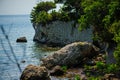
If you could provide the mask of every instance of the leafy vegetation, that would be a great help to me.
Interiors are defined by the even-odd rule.
[[[88,80],[101,80],[101,77],[102,79],[104,75],[107,74],[115,74],[115,73],[120,71],[118,70],[120,70],[118,65],[114,64],[106,64],[100,61],[99,61],[95,64],[97,65],[90,66],[92,65],[85,65],[84,67],[86,76],[88,77]]]
[[[89,80],[101,80],[101,77],[96,77],[92,76],[87,79]]]
[[[118,71],[119,69],[119,67],[115,64],[106,64],[102,62],[101,63],[100,61],[96,63],[96,68],[100,71],[102,71],[104,73],[114,73]]]
[[[83,13],[85,14],[82,14],[79,20],[80,26],[80,28],[85,29],[83,28],[88,28],[89,26],[93,26],[94,30],[94,37],[98,36],[97,37],[97,39],[102,41],[110,43],[112,42],[116,42],[118,47],[120,46],[120,4],[119,0],[106,0],[108,1],[100,0],[84,0],[81,2],[81,6],[83,9]],[[120,59],[119,58],[120,52],[119,54],[120,50],[119,52],[120,49],[117,48],[115,52],[115,57],[119,65]]]
[[[37,4],[33,9],[31,13],[31,22],[37,24],[45,24],[50,21],[51,21],[52,17],[49,13],[48,15],[48,11],[56,7],[55,3],[51,2],[41,2]]]
[[[81,80],[79,75],[75,75],[75,80]]]
[[[63,9],[62,7],[62,11],[68,12],[69,13],[69,17],[71,17],[71,14],[74,19],[73,20],[80,23],[80,30],[88,28],[91,26],[92,26],[94,30],[93,34],[94,32],[94,40],[95,40],[103,42],[113,43],[113,42],[117,44],[117,47],[114,53],[115,57],[117,61],[117,65],[118,63],[120,66],[120,1],[118,0],[54,0],[57,2],[63,2],[64,4]]]
[[[31,13],[31,21],[36,24],[42,24],[51,23],[49,22],[58,20],[65,21],[75,21],[75,23],[80,23],[80,30],[82,30],[90,27],[91,26],[92,26],[94,35],[94,40],[97,41],[105,42],[109,43],[113,43],[113,42],[117,44],[117,46],[114,52],[114,55],[116,59],[117,63],[117,65],[107,65],[103,63],[99,62],[96,64],[97,68],[103,68],[109,70],[105,72],[112,72],[113,68],[120,67],[120,1],[118,0],[55,0],[55,3],[53,3],[54,2],[42,2],[38,3],[36,7],[35,6]],[[54,8],[55,8],[55,4],[56,3],[58,3],[59,2],[64,4],[60,11],[59,12],[53,11],[50,13],[48,13],[48,11]]]
[[[65,73],[67,71],[68,67],[66,66],[62,66],[61,68]]]
[[[70,19],[70,18],[68,13],[63,11],[57,12],[54,10],[51,9],[53,9],[57,6],[56,5],[54,2],[41,2],[37,4],[38,5],[34,7],[31,13],[31,21],[32,23],[37,25],[40,24],[44,25],[50,23],[50,22],[58,20],[63,21],[69,21]],[[53,10],[52,11],[52,12],[49,13],[49,10]]]

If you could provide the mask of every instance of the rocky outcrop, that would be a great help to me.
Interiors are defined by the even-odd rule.
[[[26,37],[21,37],[17,39],[16,42],[27,42],[27,41]]]
[[[84,42],[74,42],[76,43],[69,44],[67,45],[61,49],[57,51],[52,55],[42,59],[43,63],[44,66],[48,68],[52,68],[53,66],[60,65],[72,66],[78,64],[80,64],[84,58],[91,57],[92,57],[97,54],[97,53],[99,50],[99,49],[90,43]]]
[[[74,24],[74,22],[69,22],[56,21],[54,22],[50,23],[52,24],[46,24],[45,26],[41,25],[33,25],[35,30],[35,32],[34,41],[38,41],[42,43],[51,44],[61,45],[65,45],[73,42],[79,41],[83,41],[92,42],[92,30],[93,29],[89,28],[85,30],[81,31],[78,29],[79,25],[73,26]]]
[[[40,67],[31,65],[28,65],[23,72],[20,78],[20,80],[50,80],[49,75],[48,77],[48,72],[46,68],[41,66]]]

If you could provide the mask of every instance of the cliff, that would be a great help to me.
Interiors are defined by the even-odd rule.
[[[53,21],[55,22],[53,22],[50,24],[44,25],[46,26],[40,25],[34,25],[35,32],[34,41],[36,41],[48,44],[53,44],[64,45],[74,42],[79,41],[83,41],[92,42],[92,29],[90,28],[87,29],[82,31],[78,30],[79,25],[75,25],[77,26],[73,27],[74,22],[70,21],[72,22]]]

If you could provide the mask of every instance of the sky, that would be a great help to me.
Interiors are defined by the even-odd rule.
[[[30,13],[32,8],[34,7],[32,6],[35,6],[36,1],[34,0],[0,0],[0,15],[8,15],[21,14],[29,14]]]
[[[19,15],[30,14],[32,9],[33,9],[34,5],[35,7],[37,3],[41,1],[54,1],[52,0],[0,0],[0,15]],[[62,5],[61,4],[57,4],[57,8],[54,10],[58,11]]]
[[[26,14],[30,14],[31,11],[36,4],[38,0],[0,0],[0,15],[15,15]],[[43,0],[45,1],[47,0]]]

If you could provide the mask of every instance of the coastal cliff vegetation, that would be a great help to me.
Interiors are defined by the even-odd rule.
[[[79,29],[81,30],[89,28],[91,26],[92,26],[94,31],[93,32],[94,36],[93,38],[94,42],[104,42],[110,44],[109,47],[114,47],[112,46],[114,44],[115,46],[114,52],[114,56],[116,60],[115,68],[117,67],[119,71],[120,63],[120,1],[118,0],[54,0],[54,2],[41,2],[36,5],[38,6],[35,6],[31,13],[31,19],[32,23],[37,25],[40,24],[44,25],[50,23],[50,22],[58,20],[63,21],[74,21],[75,23],[79,23]],[[54,10],[50,12],[48,11],[55,8],[57,3],[63,3],[63,7],[61,7],[61,8],[58,12]]]

